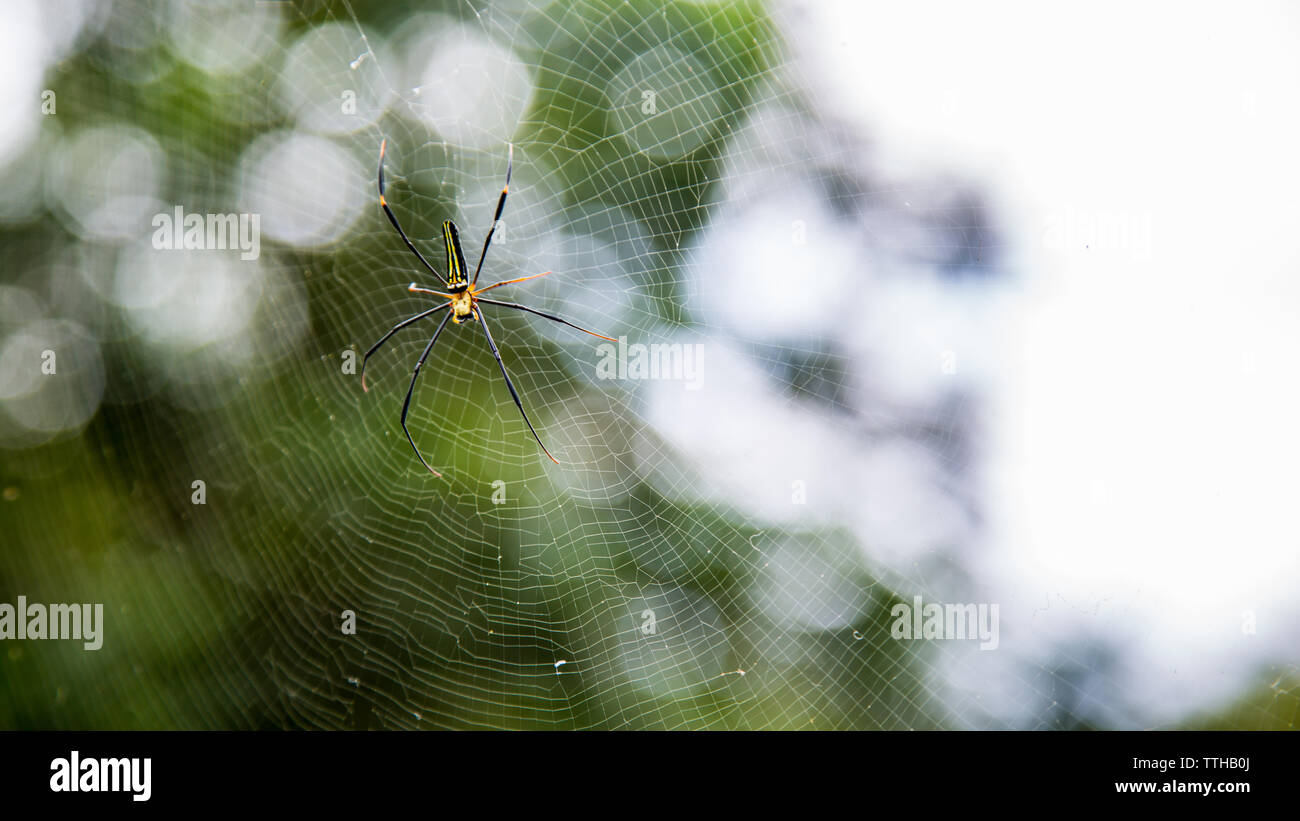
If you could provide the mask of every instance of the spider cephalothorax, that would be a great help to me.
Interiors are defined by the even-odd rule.
[[[457,292],[453,291],[450,296],[450,300],[453,323],[459,324],[462,320],[467,319],[473,321],[476,317],[474,309],[474,292],[469,287]]]
[[[420,462],[436,476],[442,476],[428,464],[418,450],[406,424],[413,392],[420,370],[448,321],[459,324],[465,321],[478,321],[513,399],[538,444],[552,461],[558,463],[542,443],[523,408],[520,398],[506,370],[479,303],[529,312],[609,341],[613,339],[582,328],[556,316],[519,304],[483,298],[479,295],[491,289],[548,275],[550,271],[500,282],[481,288],[475,286],[494,233],[502,215],[508,192],[513,163],[513,146],[510,147],[505,185],[501,192],[492,226],[487,234],[477,267],[471,280],[466,275],[466,266],[457,228],[450,219],[443,222],[443,235],[447,257],[448,276],[444,277],[435,270],[406,235],[384,196],[384,158],[386,147],[386,138],[381,144],[378,175],[379,204],[406,245],[426,268],[443,282],[448,291],[442,292],[419,287],[413,281],[407,290],[446,298],[447,302],[420,313],[397,324],[367,351],[363,359],[362,386],[366,391],[365,367],[371,355],[399,330],[445,309],[450,309],[437,328],[416,364],[401,415],[401,425]]]

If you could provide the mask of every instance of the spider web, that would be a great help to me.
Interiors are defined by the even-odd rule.
[[[997,601],[977,558],[985,547],[994,293],[1008,275],[992,208],[977,185],[950,175],[910,176],[889,169],[864,135],[826,113],[790,46],[800,33],[798,7],[742,2],[449,2],[416,9],[355,0],[337,3],[259,3],[224,23],[186,3],[171,3],[152,35],[180,54],[162,99],[149,92],[157,78],[113,10],[87,60],[131,77],[135,115],[170,159],[164,200],[196,211],[260,213],[264,246],[254,274],[230,273],[202,301],[243,316],[234,333],[203,337],[201,304],[174,321],[149,313],[150,332],[101,332],[114,386],[84,436],[45,443],[66,476],[43,522],[69,510],[91,511],[56,531],[60,542],[108,545],[64,586],[116,603],[116,645],[95,658],[55,661],[8,678],[10,724],[41,726],[404,728],[938,728],[1133,726],[1176,720],[1125,698],[1123,670],[1085,635],[1073,647],[1008,651],[1015,629],[1004,612],[1001,653],[982,653],[976,641],[901,641],[890,636],[898,603]],[[374,180],[380,140],[387,139],[387,198],[409,236],[439,271],[441,220],[456,220],[470,265],[477,263],[513,144],[515,178],[481,281],[554,273],[495,293],[635,345],[698,353],[698,370],[606,378],[598,340],[533,315],[483,308],[538,434],[563,465],[546,461],[514,406],[477,325],[448,326],[418,378],[408,425],[437,479],[421,468],[397,423],[412,369],[437,323],[403,329],[370,362],[361,392],[360,355],[390,327],[432,305],[406,285],[436,287],[378,210]],[[42,270],[136,268],[131,247],[89,243],[41,262]],[[1245,728],[1296,711],[1292,668],[1275,670],[1270,703],[1242,705],[1233,721]],[[60,674],[76,682],[77,698],[56,708],[31,693]],[[12,523],[25,557],[53,539],[32,518]],[[195,289],[222,273],[206,258],[180,265]],[[11,564],[7,575],[37,579],[61,557]],[[99,97],[102,116],[127,119],[121,91]],[[7,457],[14,475],[41,475],[34,458]],[[193,481],[205,483],[206,504],[191,504]]]
[[[390,201],[412,235],[435,238],[439,219],[454,214],[473,260],[491,218],[507,140],[514,143],[515,175],[505,217],[487,264],[485,282],[552,269],[553,275],[501,294],[634,343],[701,346],[701,382],[600,379],[596,341],[547,322],[485,307],[527,405],[562,467],[546,464],[514,411],[476,329],[467,327],[439,342],[411,424],[448,480],[445,488],[412,470],[409,448],[394,425],[398,396],[426,334],[413,334],[380,357],[358,419],[385,456],[367,496],[373,508],[341,547],[359,567],[383,562],[401,583],[379,589],[385,612],[384,670],[361,661],[353,681],[384,693],[363,701],[381,726],[740,727],[938,726],[942,719],[903,648],[881,638],[892,597],[855,556],[851,539],[823,524],[779,524],[752,509],[710,489],[709,467],[691,442],[654,424],[664,413],[686,421],[727,398],[728,362],[774,389],[844,414],[839,385],[802,385],[838,360],[814,335],[775,346],[757,335],[713,336],[699,281],[713,265],[699,249],[720,202],[746,196],[728,187],[762,181],[768,128],[783,142],[770,160],[794,172],[818,149],[790,144],[800,115],[775,68],[781,57],[772,21],[759,6],[581,4],[446,9],[434,19],[360,19],[352,8],[339,19],[365,34],[337,59],[374,61],[375,98],[390,96],[393,105],[364,143],[389,138]],[[339,302],[359,318],[346,326],[359,351],[386,324],[419,308],[401,289],[414,266],[383,223],[375,222],[358,263],[335,273]],[[375,31],[388,31],[387,48],[422,55],[406,73],[375,44]],[[771,464],[773,487],[789,502],[794,476]],[[358,402],[351,380],[337,380],[341,414]],[[801,601],[813,588],[828,597],[803,615]],[[404,524],[382,542],[370,531],[396,521]],[[485,116],[468,124],[461,113],[471,101]],[[423,37],[435,56],[419,71],[424,53]],[[755,123],[760,106],[775,121]]]

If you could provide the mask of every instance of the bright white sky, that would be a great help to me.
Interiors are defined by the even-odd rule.
[[[1232,684],[1213,671],[1278,660],[1295,664],[1300,542],[1295,524],[1300,490],[1300,391],[1295,358],[1300,351],[1300,94],[1300,12],[1294,4],[967,3],[955,2],[868,4],[848,1],[804,3],[805,21],[793,38],[826,104],[876,138],[890,168],[949,168],[984,182],[999,207],[1014,270],[1024,281],[1003,340],[1007,383],[999,395],[993,574],[1005,590],[1005,598],[1087,615],[1102,632],[1144,636],[1138,667],[1162,680],[1183,670],[1196,700]],[[1089,240],[1076,232],[1096,219],[1110,219],[1129,234]],[[1259,636],[1244,637],[1239,627],[1243,610],[1257,613]],[[1138,701],[1179,698],[1156,687]],[[1047,632],[1079,629],[1067,615]]]

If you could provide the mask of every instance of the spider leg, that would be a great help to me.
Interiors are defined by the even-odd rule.
[[[439,310],[449,307],[449,303],[428,310],[402,321],[396,325],[368,350],[364,356],[361,372],[361,380],[363,391],[368,391],[365,374],[366,364],[371,356],[398,331],[427,317]]]
[[[480,325],[483,329],[492,353],[499,365],[507,386],[516,405],[537,442],[547,456],[556,464],[560,464],[544,445],[531,423],[524,409],[517,391],[507,372],[498,349],[487,326],[483,313],[479,310],[478,315]]]
[[[384,193],[385,188],[384,181],[384,159],[386,147],[386,137],[381,143],[381,147],[378,171],[378,180],[379,202],[386,215],[407,246],[427,269],[446,285],[446,279],[433,268],[411,241],[401,227],[395,215],[388,205]]]
[[[561,318],[520,304],[482,298],[477,301],[489,304],[506,307],[531,313],[568,326],[594,336],[613,342],[617,342],[617,340],[586,329],[569,322]]]
[[[450,298],[453,294],[440,292],[420,287],[415,282],[411,282],[408,288],[408,291],[418,293],[423,293],[446,298]]]
[[[475,293],[480,294],[489,290],[506,285],[517,283],[549,275],[552,271],[548,271],[543,273],[495,283],[482,289],[477,289]]]
[[[442,476],[431,467],[420,453],[407,427],[406,422],[414,389],[420,370],[430,353],[439,336],[453,314],[448,313],[436,330],[415,366],[411,382],[406,395],[401,416],[401,426],[418,458],[425,467],[438,478]]]
[[[509,145],[508,165],[505,185],[502,190],[499,199],[493,222],[485,240],[478,264],[471,284],[472,288],[476,283],[496,228],[501,218],[507,198],[513,163],[513,144]]]

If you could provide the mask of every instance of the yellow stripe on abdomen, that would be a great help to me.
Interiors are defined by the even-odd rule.
[[[466,285],[465,263],[457,228],[450,219],[443,222],[443,232],[447,255],[448,279],[448,285],[453,287]]]

